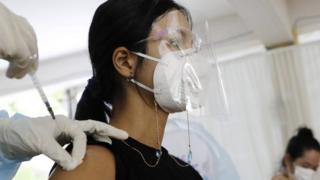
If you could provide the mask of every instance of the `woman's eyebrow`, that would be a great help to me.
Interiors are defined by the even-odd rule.
[[[159,40],[160,39],[164,36],[168,34],[168,30],[165,28],[166,29],[162,29],[153,33],[155,34],[151,36],[153,36],[155,40]]]

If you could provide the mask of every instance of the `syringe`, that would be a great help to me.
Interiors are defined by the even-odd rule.
[[[36,75],[34,74],[36,73],[29,73],[29,77],[30,76],[33,83],[37,90],[40,95],[41,98],[50,114],[53,119],[55,119],[55,116],[53,111],[51,107],[47,97],[44,92],[40,83]]]

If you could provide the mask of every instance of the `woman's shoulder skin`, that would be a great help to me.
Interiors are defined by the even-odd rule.
[[[69,171],[64,171],[61,167],[57,166],[54,170],[49,179],[52,180],[79,180],[83,179],[88,180],[86,179],[98,180],[103,179],[114,180],[115,178],[115,161],[114,156],[111,151],[101,146],[93,145],[88,145],[86,154],[84,159],[81,165],[76,168],[75,170]]]
[[[274,180],[289,180],[289,178],[283,175],[278,175],[276,176],[275,176],[271,179]]]

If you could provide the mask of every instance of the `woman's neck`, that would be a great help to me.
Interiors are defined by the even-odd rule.
[[[128,99],[124,102],[119,102],[114,104],[112,116],[110,124],[116,127],[124,130],[128,132],[129,136],[142,143],[151,147],[159,149],[161,146],[168,114],[165,112],[158,106],[156,111],[154,103],[147,105],[139,95],[135,93],[129,94],[125,97],[131,97],[123,99]],[[158,126],[157,123],[157,118],[158,120]]]

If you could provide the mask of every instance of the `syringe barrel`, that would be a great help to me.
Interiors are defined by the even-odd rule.
[[[42,100],[46,107],[53,119],[55,119],[55,116],[53,111],[51,107],[47,97],[44,92],[40,83],[36,75],[34,74],[36,73],[29,73],[29,77],[30,76],[32,81],[38,92]]]

